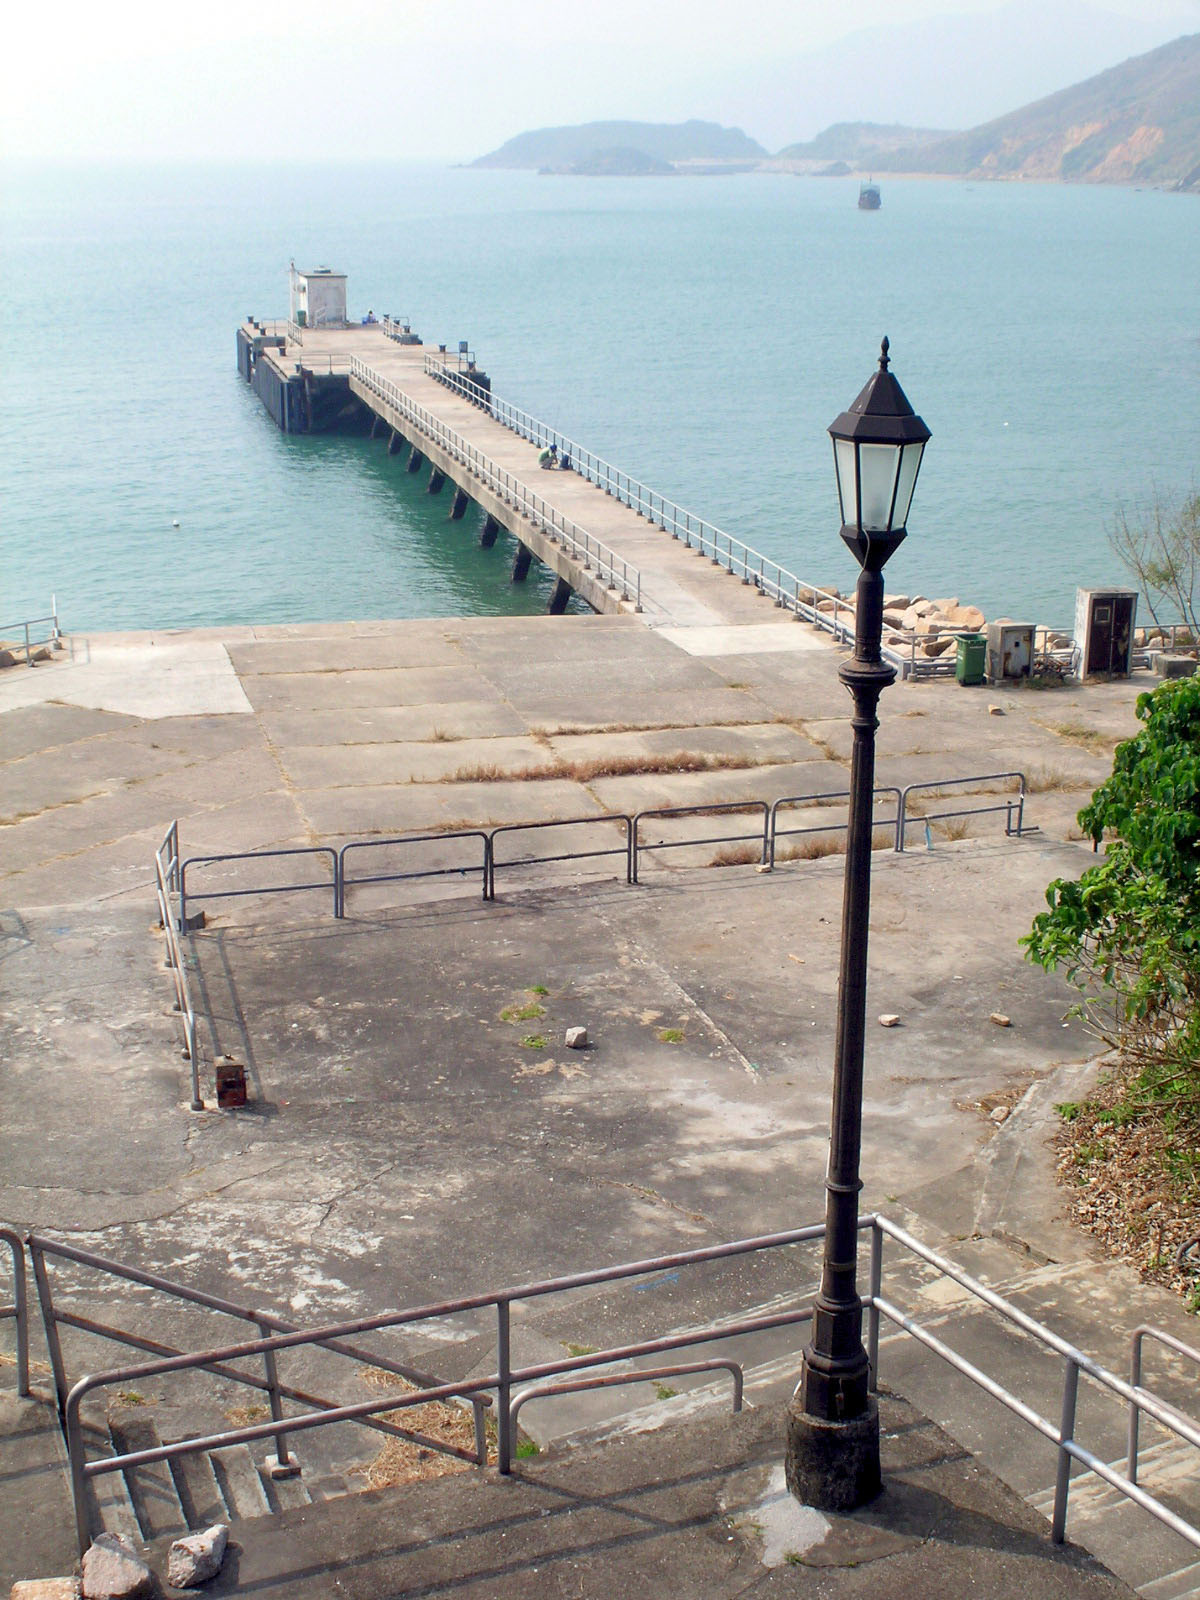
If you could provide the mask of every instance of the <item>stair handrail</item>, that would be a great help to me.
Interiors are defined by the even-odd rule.
[[[7,1246],[11,1256],[13,1284],[13,1301],[12,1305],[0,1304],[0,1320],[14,1319],[15,1325],[17,1392],[19,1397],[26,1397],[30,1394],[29,1375],[28,1301],[25,1246],[20,1234],[8,1226],[0,1226],[0,1240]]]

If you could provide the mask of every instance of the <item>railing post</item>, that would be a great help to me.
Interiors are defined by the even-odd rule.
[[[1132,1399],[1129,1404],[1127,1436],[1127,1475],[1131,1483],[1136,1484],[1138,1480],[1140,1415],[1140,1406]],[[1130,1374],[1130,1385],[1136,1389],[1141,1386],[1143,1329],[1139,1328],[1132,1334]]]
[[[283,1423],[284,1417],[275,1350],[269,1349],[263,1352],[264,1366],[272,1420]],[[275,1442],[275,1459],[267,1468],[273,1475],[290,1476],[298,1472],[298,1466],[288,1452],[286,1431],[282,1429],[273,1435]],[[264,1339],[270,1338],[276,1330],[265,1321],[256,1321],[259,1336]]]
[[[1066,1446],[1073,1441],[1079,1377],[1079,1367],[1073,1356],[1068,1356],[1064,1385],[1051,1535],[1053,1543],[1062,1544],[1065,1540],[1065,1534],[1072,1456]]]
[[[905,849],[906,830],[907,820],[906,813],[908,790],[908,785],[900,793],[898,808],[896,831],[896,853],[904,853]]]
[[[869,1365],[869,1387],[872,1393],[877,1391],[879,1382],[878,1369],[880,1319],[878,1304],[882,1286],[883,1236],[877,1218],[872,1219],[869,1273],[869,1295],[867,1352]]]
[[[64,1432],[68,1456],[78,1549],[82,1558],[91,1544],[91,1527],[87,1501],[84,1444],[79,1413],[80,1400],[72,1394],[65,1406]]]
[[[38,1294],[39,1306],[55,1390],[57,1409],[61,1425],[65,1425],[65,1419],[68,1388],[49,1278],[43,1253],[37,1245],[30,1241],[28,1247]]]
[[[510,1409],[511,1399],[510,1301],[501,1298],[497,1303],[497,1352],[498,1470],[505,1475],[511,1473],[513,1452]]]

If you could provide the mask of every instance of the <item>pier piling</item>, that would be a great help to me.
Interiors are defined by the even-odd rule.
[[[470,501],[468,494],[460,487],[456,486],[449,513],[449,519],[457,521],[462,518]]]
[[[428,494],[438,494],[443,487],[446,480],[445,475],[439,468],[433,465],[427,487]]]
[[[479,541],[481,548],[489,549],[494,546],[499,531],[500,525],[496,518],[489,512],[485,518]]]
[[[522,582],[526,579],[532,560],[532,551],[525,545],[518,542],[510,578],[513,583]]]

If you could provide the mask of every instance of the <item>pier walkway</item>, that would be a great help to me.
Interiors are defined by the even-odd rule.
[[[291,328],[284,345],[259,352],[284,384],[295,379],[298,364],[315,380],[348,374],[350,390],[374,416],[373,431],[386,430],[390,452],[404,451],[410,470],[423,472],[433,493],[450,484],[448,519],[461,517],[470,499],[487,514],[482,537],[490,540],[502,526],[519,542],[515,578],[534,556],[600,614],[638,611],[655,627],[698,629],[785,623],[774,600],[810,621],[818,619],[811,590],[802,611],[795,606],[799,580],[790,580],[793,593],[781,596],[776,567],[755,573],[731,556],[736,540],[719,553],[711,542],[671,532],[623,499],[620,485],[607,488],[576,471],[547,471],[539,466],[539,447],[431,371],[442,361],[452,382],[457,378],[457,357],[396,340],[382,323],[334,328]],[[800,628],[787,643],[789,648],[820,647],[818,638]]]

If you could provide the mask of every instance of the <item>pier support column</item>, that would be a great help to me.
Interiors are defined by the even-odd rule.
[[[481,532],[479,541],[481,548],[489,549],[494,546],[499,531],[500,525],[494,516],[488,512]]]
[[[403,437],[397,431],[392,430],[389,437],[387,451],[389,456],[399,453],[405,443]]]
[[[411,448],[407,466],[408,472],[415,473],[420,470],[424,460],[423,455],[414,444]]]
[[[467,507],[470,502],[467,493],[461,488],[456,486],[449,514],[449,520],[460,520],[464,514]]]
[[[369,434],[369,438],[374,439],[377,435],[381,420],[376,412],[371,412],[371,424]]]
[[[564,613],[573,591],[566,579],[558,577],[547,608],[549,615],[560,615]]]
[[[524,581],[528,574],[532,559],[532,553],[529,548],[518,542],[511,574],[511,581],[515,583]]]
[[[426,491],[430,494],[436,494],[440,492],[445,482],[445,475],[435,466],[431,468],[431,472]]]

